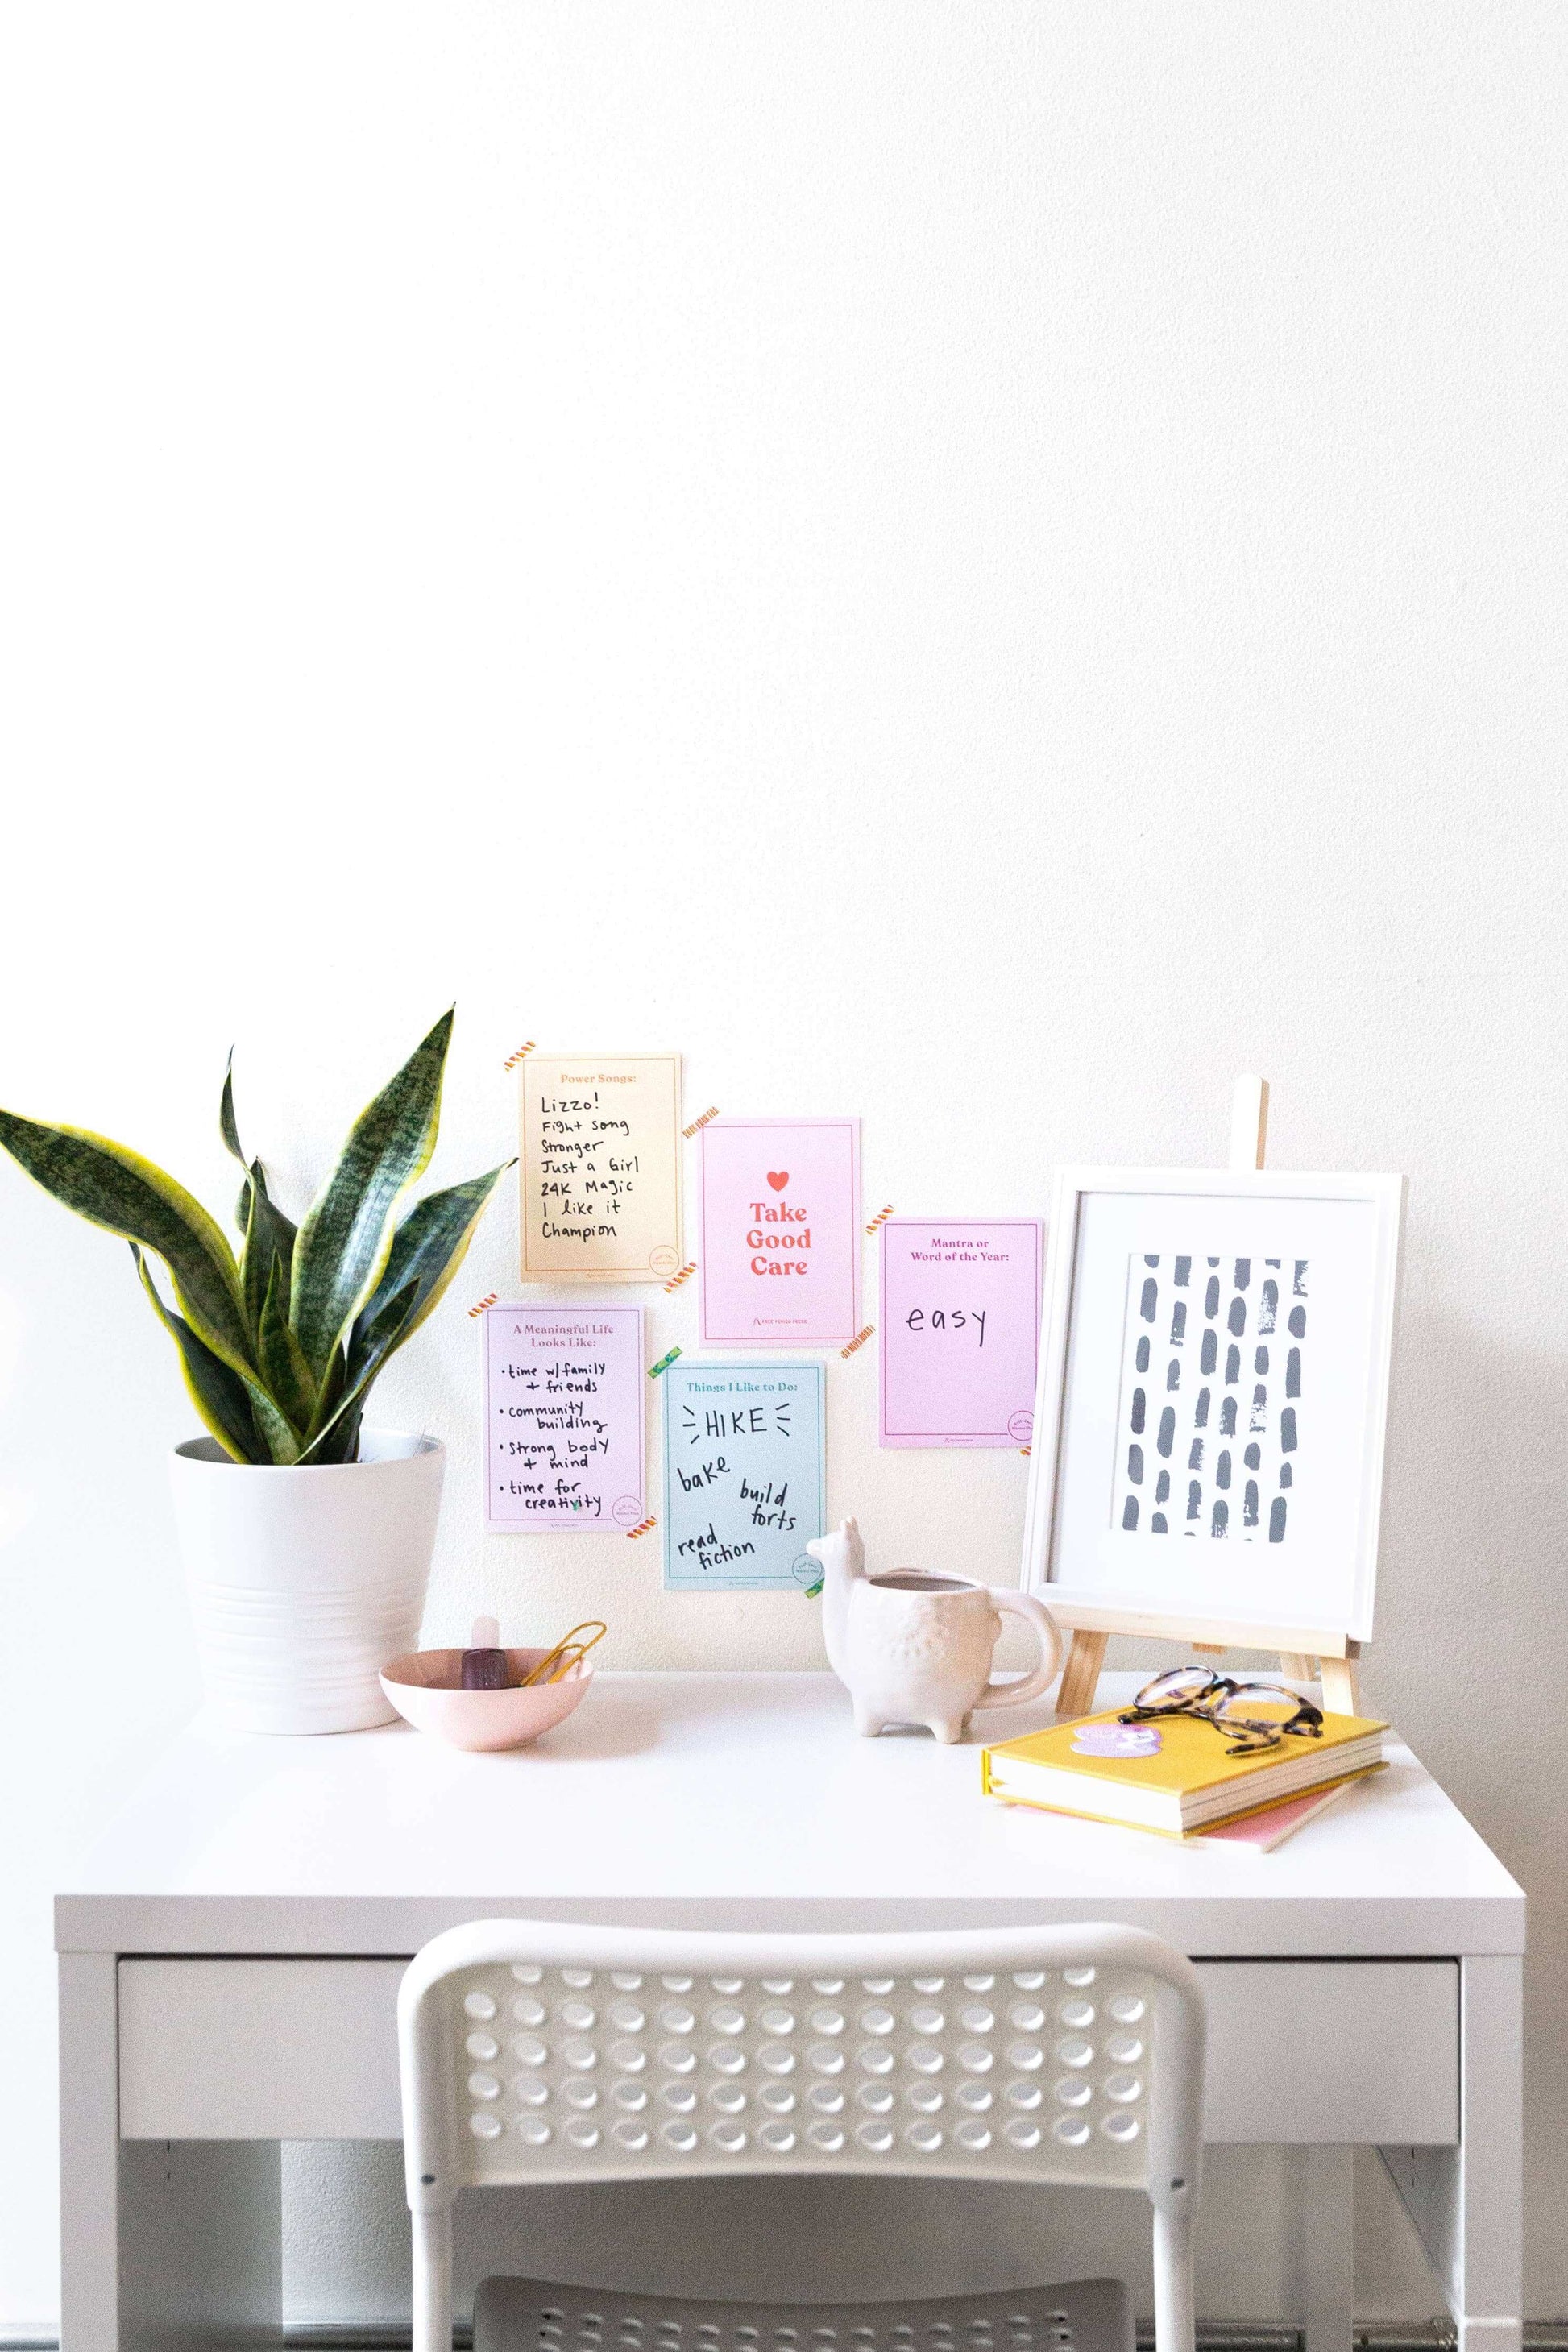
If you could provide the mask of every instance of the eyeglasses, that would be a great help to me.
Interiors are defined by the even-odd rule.
[[[1195,1668],[1176,1668],[1159,1675],[1141,1689],[1132,1707],[1119,1717],[1123,1724],[1134,1724],[1178,1714],[1195,1715],[1232,1742],[1226,1753],[1234,1756],[1261,1753],[1281,1745],[1287,1736],[1317,1738],[1322,1737],[1322,1710],[1282,1685],[1215,1675]]]

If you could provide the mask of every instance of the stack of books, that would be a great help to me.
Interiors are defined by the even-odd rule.
[[[1268,1836],[1262,1816],[1289,1811],[1291,1818],[1278,1824],[1282,1836],[1322,1807],[1319,1801],[1382,1766],[1384,1723],[1362,1717],[1326,1715],[1319,1739],[1288,1735],[1279,1745],[1258,1753],[1230,1756],[1230,1738],[1193,1715],[1164,1715],[1142,1727],[1159,1732],[1157,1752],[1133,1755],[1096,1754],[1079,1737],[1092,1727],[1119,1725],[1121,1712],[1112,1710],[982,1750],[984,1791],[1008,1802],[1141,1828],[1175,1838],[1196,1838],[1258,1816],[1260,1834],[1251,1842],[1260,1850],[1280,1839]]]

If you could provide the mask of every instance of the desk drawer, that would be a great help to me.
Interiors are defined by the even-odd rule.
[[[393,2139],[401,2137],[395,2021],[396,1990],[405,1963],[395,1960],[124,1960],[119,1969],[121,2137],[135,2139]],[[1450,1961],[1200,1961],[1210,2012],[1205,2137],[1213,2142],[1450,2144],[1458,2140],[1458,1969]]]

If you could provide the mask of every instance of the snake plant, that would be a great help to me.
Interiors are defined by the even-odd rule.
[[[231,1053],[221,1095],[220,1129],[225,1146],[246,1171],[235,1217],[243,1243],[237,1257],[216,1222],[190,1193],[156,1165],[118,1143],[82,1129],[39,1124],[0,1110],[0,1141],[31,1177],[82,1217],[127,1240],[151,1305],[179,1349],[186,1387],[207,1429],[234,1461],[268,1466],[354,1462],[370,1384],[430,1312],[452,1278],[504,1166],[418,1201],[395,1223],[398,1205],[428,1165],[437,1140],[442,1081],[454,1016],[448,1010],[355,1122],[331,1177],[297,1227],[271,1197],[261,1160],[245,1159],[233,1104]],[[179,1313],[163,1299],[148,1263],[149,1253],[163,1261]]]

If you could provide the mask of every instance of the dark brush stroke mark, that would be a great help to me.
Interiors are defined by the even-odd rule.
[[[1179,1255],[1174,1258],[1173,1281],[1177,1286],[1186,1286],[1189,1283],[1192,1262],[1191,1255]]]
[[[1163,1504],[1168,1500],[1171,1489],[1171,1479],[1169,1470],[1162,1468],[1158,1475],[1155,1491],[1155,1500],[1157,1504]]]
[[[1291,1336],[1298,1339],[1304,1338],[1306,1328],[1306,1310],[1304,1307],[1298,1305],[1291,1309],[1289,1318],[1289,1329]]]
[[[1173,1440],[1175,1417],[1173,1408],[1166,1406],[1162,1412],[1157,1437],[1157,1447],[1162,1458],[1168,1458],[1171,1454]]]
[[[1255,1349],[1254,1369],[1258,1375],[1266,1375],[1269,1369],[1269,1349],[1264,1346],[1259,1346]]]
[[[1217,1358],[1217,1337],[1212,1328],[1204,1332],[1200,1354],[1200,1371],[1206,1377],[1214,1372]]]
[[[1141,1387],[1133,1391],[1131,1413],[1131,1428],[1133,1435],[1142,1435],[1145,1427],[1146,1402],[1145,1392]]]
[[[1217,1276],[1212,1276],[1206,1284],[1205,1297],[1205,1316],[1211,1319],[1218,1314],[1220,1288]]]
[[[1288,1351],[1286,1380],[1286,1395],[1290,1398],[1299,1398],[1300,1394],[1300,1349],[1293,1347]]]
[[[1308,1295],[1306,1279],[1310,1262],[1305,1260],[1294,1261],[1293,1296],[1302,1298]]]
[[[1282,1489],[1291,1488],[1293,1482],[1292,1465],[1288,1461],[1280,1466],[1279,1484]]]
[[[1256,1480],[1248,1480],[1244,1490],[1243,1509],[1243,1527],[1255,1528],[1258,1525],[1258,1508],[1259,1501],[1258,1487]]]
[[[1210,1401],[1210,1391],[1205,1387],[1199,1393],[1195,1402],[1194,1421],[1194,1427],[1201,1429],[1207,1427]]]
[[[1227,1316],[1227,1328],[1233,1337],[1239,1338],[1246,1328],[1246,1300],[1238,1296],[1232,1298]]]
[[[1260,1382],[1254,1387],[1252,1406],[1248,1423],[1249,1431],[1258,1433],[1266,1433],[1268,1425],[1267,1406],[1267,1386]]]
[[[1280,1446],[1282,1452],[1289,1453],[1297,1451],[1298,1442],[1297,1419],[1294,1409],[1289,1405],[1282,1409],[1280,1419]]]
[[[1187,1510],[1186,1514],[1188,1520],[1195,1520],[1201,1517],[1202,1504],[1202,1492],[1201,1482],[1194,1479],[1189,1482]]]
[[[1281,1496],[1276,1496],[1271,1504],[1268,1529],[1268,1541],[1277,1544],[1283,1540],[1286,1528],[1287,1507],[1285,1498]]]
[[[1259,1335],[1270,1335],[1274,1332],[1279,1302],[1279,1286],[1271,1277],[1263,1283],[1260,1299],[1260,1307],[1257,1328]]]
[[[1239,1291],[1246,1291],[1250,1282],[1251,1262],[1249,1258],[1238,1257],[1235,1262],[1235,1287]]]
[[[1218,1267],[1220,1261],[1219,1256],[1212,1256],[1207,1258],[1206,1263],[1211,1268]]]
[[[1185,1332],[1187,1309],[1185,1301],[1176,1301],[1173,1307],[1170,1337],[1172,1345],[1179,1347],[1184,1343]]]
[[[1281,1266],[1281,1260],[1275,1258],[1266,1258],[1264,1262],[1267,1267],[1278,1269]]]
[[[1141,1374],[1146,1373],[1149,1368],[1151,1349],[1149,1335],[1143,1334],[1139,1336],[1135,1357],[1135,1369]]]
[[[1162,1535],[1168,1533],[1168,1523],[1164,1513],[1157,1512],[1152,1517],[1150,1531],[1155,1534]]]
[[[1221,1402],[1219,1433],[1222,1437],[1235,1436],[1237,1430],[1237,1399],[1227,1395]]]
[[[1156,1311],[1158,1286],[1156,1280],[1151,1276],[1144,1280],[1142,1290],[1141,1315],[1142,1319],[1152,1324],[1154,1319]]]
[[[1125,1502],[1122,1521],[1123,1531],[1135,1531],[1138,1524],[1139,1506],[1136,1496],[1128,1496]]]
[[[1159,1254],[1145,1255],[1144,1263],[1152,1268],[1156,1268],[1160,1262]]]
[[[1129,1445],[1128,1454],[1128,1476],[1131,1483],[1140,1486],[1142,1482],[1144,1470],[1144,1459],[1142,1447],[1135,1443]]]
[[[1256,1443],[1249,1443],[1245,1450],[1244,1460],[1246,1466],[1250,1470],[1257,1471],[1260,1465],[1260,1449]]]
[[[1197,1470],[1203,1466],[1205,1442],[1202,1438],[1194,1438],[1192,1442],[1189,1453],[1188,1466],[1189,1470]]]
[[[1223,1490],[1227,1490],[1231,1483],[1231,1457],[1228,1450],[1222,1450],[1217,1458],[1215,1475],[1216,1486]]]
[[[1227,1535],[1229,1515],[1227,1503],[1222,1499],[1215,1501],[1213,1511],[1212,1527],[1213,1538],[1223,1538]]]
[[[1226,1361],[1225,1381],[1227,1386],[1237,1384],[1240,1378],[1240,1355],[1238,1347],[1233,1344],[1227,1347]]]
[[[1180,1386],[1180,1359],[1173,1358],[1168,1366],[1166,1384],[1167,1392],[1176,1391]]]

